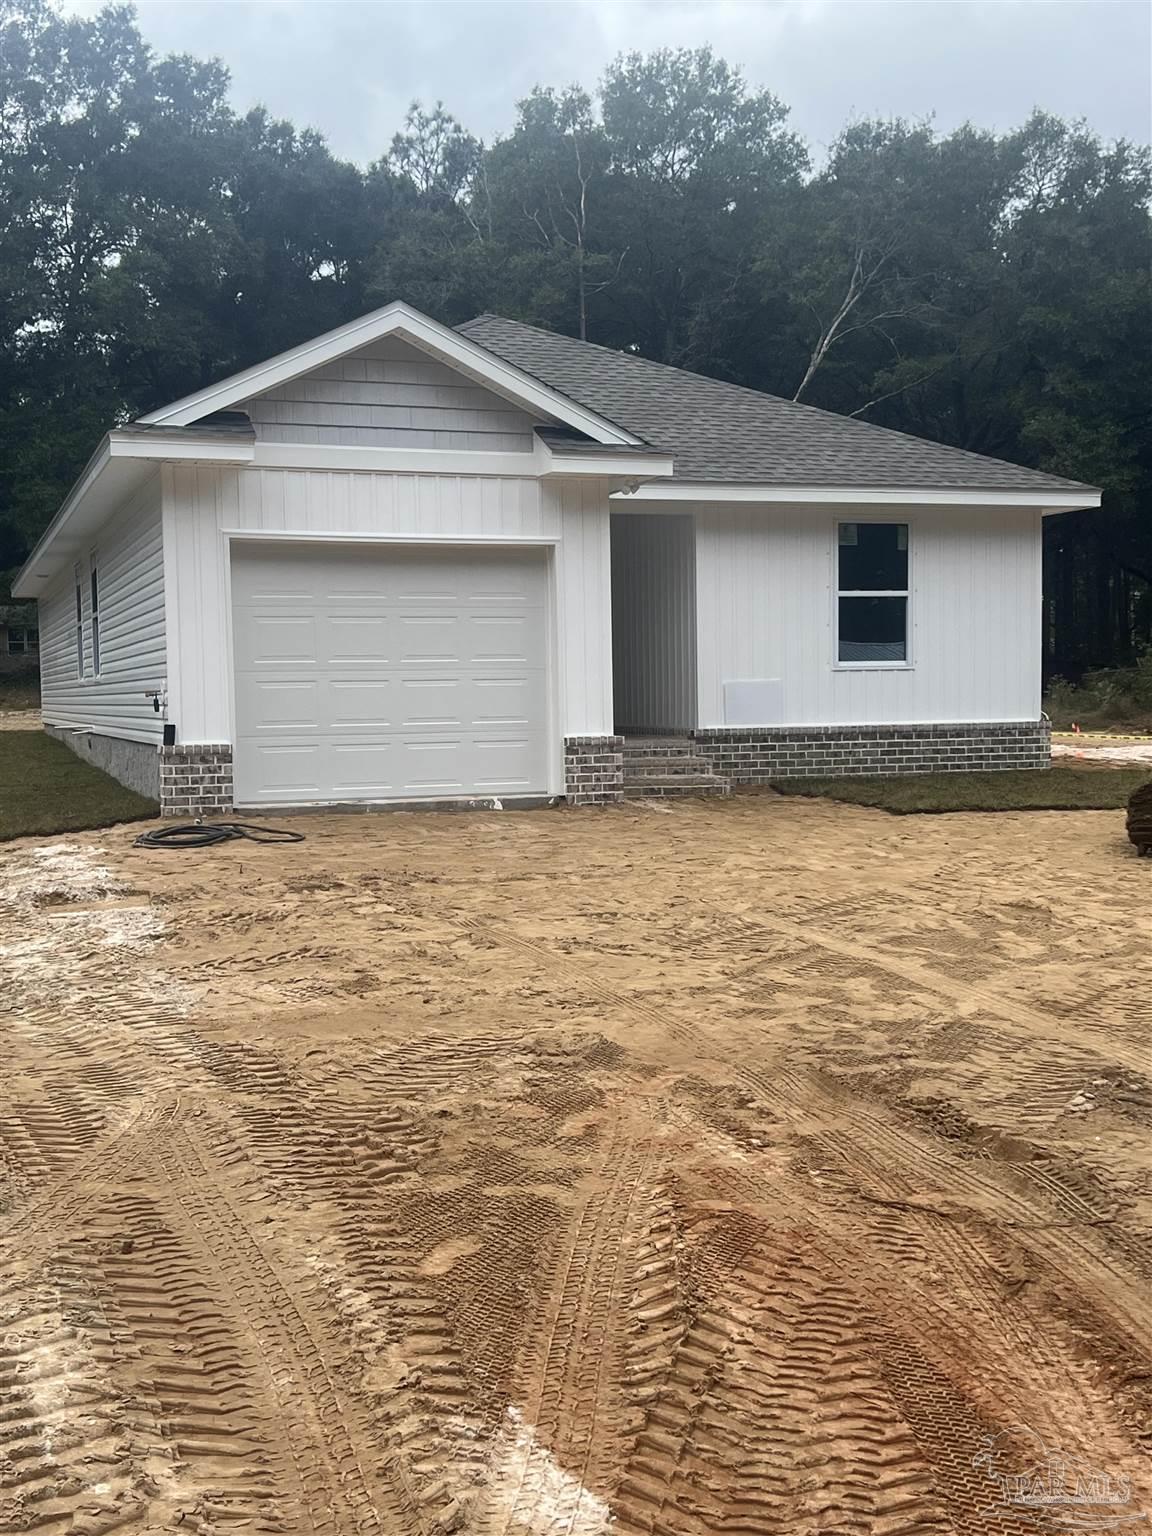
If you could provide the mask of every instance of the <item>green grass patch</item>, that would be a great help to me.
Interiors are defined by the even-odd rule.
[[[0,842],[19,837],[91,829],[134,820],[151,819],[158,815],[158,804],[126,788],[80,758],[61,743],[39,731],[0,731]]]
[[[1152,647],[1143,651],[1132,667],[1089,671],[1077,684],[1057,677],[1050,681],[1043,705],[1057,730],[1068,730],[1074,722],[1084,730],[1152,732]]]
[[[0,676],[0,712],[21,711],[39,708],[41,703],[40,680],[35,672],[4,676]]]
[[[883,809],[894,814],[1036,810],[1113,810],[1125,807],[1132,792],[1152,778],[1148,767],[1089,772],[1079,768],[1057,767],[1045,770],[1013,770],[895,776],[850,776],[831,778],[795,778],[773,781],[770,787],[780,794],[831,799]]]

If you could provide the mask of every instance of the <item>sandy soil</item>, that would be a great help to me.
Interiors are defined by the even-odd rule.
[[[0,1293],[0,1528],[52,1536],[163,1532],[515,1536],[1021,1533],[1147,1512],[1152,1429],[1151,870],[1125,843],[1122,813],[912,817],[765,795],[606,812],[305,818],[303,846],[172,853],[133,850],[131,829],[12,845],[0,857],[0,947],[6,972],[0,1179],[5,1278]],[[1055,1454],[1107,1477],[1042,1514],[1010,1482]]]
[[[1152,763],[1152,741],[1133,742],[1081,743],[1069,738],[1054,742],[1051,749],[1054,759],[1099,762],[1124,766],[1135,764]]]
[[[42,726],[40,709],[29,709],[27,710],[0,710],[0,731],[23,731],[39,730]]]

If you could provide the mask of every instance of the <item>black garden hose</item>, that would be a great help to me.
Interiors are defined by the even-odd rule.
[[[231,840],[244,839],[259,843],[285,844],[304,841],[303,834],[288,830],[233,822],[193,823],[158,827],[135,838],[134,846],[153,848],[196,848],[210,846]]]

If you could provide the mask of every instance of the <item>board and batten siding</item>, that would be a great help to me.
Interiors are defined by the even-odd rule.
[[[160,475],[158,471],[121,511],[110,518],[78,560],[82,600],[84,670],[78,668],[74,570],[72,565],[40,600],[42,715],[46,724],[136,741],[160,742],[164,718],[145,694],[165,688],[166,641]],[[94,559],[98,570],[100,675],[92,673],[91,568]]]
[[[836,524],[879,517],[875,508],[699,507],[697,511],[698,725],[711,728],[725,725],[725,682],[780,680],[772,693],[779,716],[756,724],[809,725],[1016,721],[1038,719],[1041,707],[1041,521],[1039,511],[925,508],[886,514],[910,525],[910,668],[889,670],[841,669],[835,664]]]
[[[611,528],[612,562],[612,625],[614,660],[615,716],[617,731],[686,730],[696,722],[695,666],[695,574],[694,521],[691,515],[613,513]]]
[[[169,718],[176,723],[180,742],[233,742],[229,535],[328,536],[421,542],[537,542],[552,547],[555,715],[558,735],[605,734],[612,732],[612,692],[608,486],[602,482],[423,474],[230,468],[191,464],[164,466],[167,610],[172,641],[169,675]]]
[[[532,452],[534,419],[499,396],[396,338],[387,338],[244,402],[258,440],[281,443],[513,452]]]

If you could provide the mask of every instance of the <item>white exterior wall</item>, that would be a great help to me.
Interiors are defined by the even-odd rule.
[[[649,728],[684,731],[696,723],[695,670],[695,525],[691,515],[612,513],[612,610],[616,725],[623,731]]]
[[[1038,511],[929,508],[883,512],[876,508],[748,506],[728,508],[697,506],[698,723],[702,728],[732,724],[815,725],[1014,721],[1038,719],[1041,706],[1041,519]],[[835,654],[836,523],[866,521],[884,516],[910,524],[909,668],[899,669],[839,668]],[[726,721],[724,682],[779,680],[774,719]]]
[[[165,582],[170,637],[169,714],[183,743],[234,741],[229,535],[244,535],[455,543],[541,545],[552,550],[553,687],[559,735],[607,734],[612,732],[609,515],[608,486],[599,480],[573,481],[430,474],[230,468],[191,464],[164,467]]]
[[[155,711],[145,692],[164,688],[166,665],[163,555],[160,476],[158,472],[119,513],[110,519],[78,557],[81,581],[85,663],[82,677],[78,672],[75,617],[74,572],[72,564],[39,601],[43,719],[46,724],[69,728],[87,727],[96,733],[137,741],[160,742],[164,715]],[[98,564],[101,675],[92,676],[90,574],[92,558]]]

